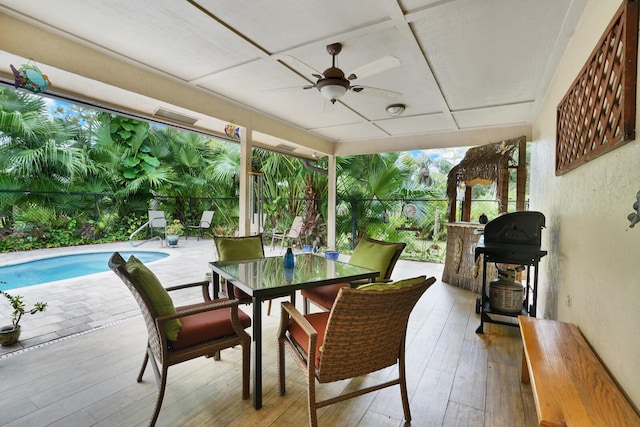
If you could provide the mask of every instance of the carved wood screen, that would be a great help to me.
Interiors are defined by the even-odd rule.
[[[557,108],[556,175],[561,175],[635,138],[636,77],[638,40],[638,0],[625,0],[614,17],[591,55]]]

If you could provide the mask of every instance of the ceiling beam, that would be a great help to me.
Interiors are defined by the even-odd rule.
[[[476,146],[517,137],[524,135],[529,142],[532,137],[532,126],[528,124],[522,124],[501,127],[481,128],[441,132],[424,135],[414,135],[337,143],[335,151],[336,156],[384,153],[389,151],[390,145],[397,152],[427,149]]]

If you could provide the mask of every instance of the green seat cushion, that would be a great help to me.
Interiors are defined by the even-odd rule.
[[[388,268],[397,250],[396,245],[384,245],[366,240],[361,240],[357,245],[352,255],[349,260],[349,263],[374,270],[379,272],[378,278],[384,278]]]
[[[256,259],[263,258],[264,256],[262,241],[261,236],[251,236],[247,237],[216,237],[215,242],[219,258],[222,261],[232,261],[246,259]]]
[[[378,290],[397,289],[414,285],[420,283],[424,282],[426,280],[426,276],[418,276],[418,277],[387,283],[375,283],[362,285],[357,287],[357,289],[364,290]]]
[[[127,262],[125,267],[127,271],[141,287],[149,299],[153,308],[158,316],[162,316],[175,314],[176,310],[172,300],[168,293],[153,272],[146,267],[143,263],[132,255]],[[164,325],[167,338],[172,341],[176,341],[181,328],[181,324],[178,318],[167,322]]]

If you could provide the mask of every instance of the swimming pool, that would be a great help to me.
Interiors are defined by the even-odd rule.
[[[96,273],[108,271],[108,260],[114,252],[90,252],[92,253],[74,254],[44,258],[0,267],[0,280],[7,283],[0,283],[0,290],[9,290],[59,280],[73,278]],[[146,264],[166,257],[168,253],[145,251],[119,252],[126,261],[132,254]]]

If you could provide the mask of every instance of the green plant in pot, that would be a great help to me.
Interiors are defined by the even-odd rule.
[[[302,224],[300,237],[303,245],[303,251],[317,251],[322,246],[326,232],[326,226],[322,221],[321,214],[318,214],[313,217],[305,219]]]
[[[169,246],[173,247],[178,245],[179,236],[184,233],[184,226],[179,219],[175,219],[166,228],[166,239]]]
[[[20,334],[20,321],[25,314],[35,314],[45,310],[47,303],[40,302],[36,302],[31,309],[27,309],[25,304],[21,295],[12,295],[4,291],[0,291],[0,292],[8,301],[13,310],[11,317],[12,319],[12,325],[0,327],[0,345],[5,346],[14,344],[19,340]]]

